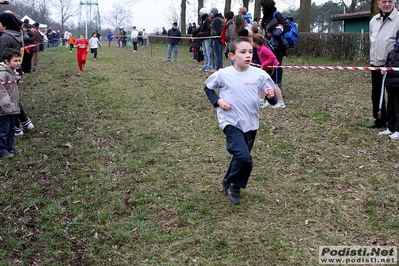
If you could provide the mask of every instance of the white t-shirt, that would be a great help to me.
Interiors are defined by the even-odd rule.
[[[90,46],[90,48],[98,48],[98,45],[99,41],[97,37],[93,37],[89,40]]]
[[[237,71],[233,66],[229,66],[218,71],[213,74],[205,81],[205,85],[210,89],[214,90],[219,89],[219,97],[231,104],[231,110],[225,110],[217,106],[217,115],[219,122],[219,127],[223,130],[228,125],[232,125],[240,129],[245,133],[252,130],[257,130],[259,126],[259,103],[258,96],[260,91],[264,91],[268,88],[276,89],[273,81],[265,71],[255,67],[250,66],[246,71],[242,72]]]
[[[64,39],[68,40],[69,36],[70,38],[71,33],[68,31],[67,30],[64,34]]]

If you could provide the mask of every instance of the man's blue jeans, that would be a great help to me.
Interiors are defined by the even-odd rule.
[[[245,188],[246,187],[252,170],[253,164],[252,156],[250,155],[251,149],[252,149],[257,131],[255,130],[244,133],[236,127],[231,125],[227,125],[223,131],[226,137],[226,147],[228,152],[233,155],[228,169],[225,175],[224,180],[226,184],[235,183],[233,184],[241,188]]]
[[[204,62],[204,66],[202,68],[203,71],[207,71],[212,70],[212,64],[210,58],[210,53],[211,39],[204,39],[203,42],[203,46]]]
[[[213,48],[214,56],[216,63],[216,70],[218,70],[221,68],[223,68],[223,64],[222,49],[222,45],[219,38],[212,38],[211,41],[211,45]]]
[[[168,53],[167,60],[170,61],[171,59],[172,48],[174,51],[174,61],[177,61],[178,49],[178,45],[176,44],[174,45],[168,44]]]

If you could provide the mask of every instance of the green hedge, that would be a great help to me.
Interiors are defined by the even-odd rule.
[[[362,60],[369,61],[369,51],[370,45],[368,33],[361,34],[359,33],[300,33],[300,37],[299,41],[294,48],[288,50],[288,55],[293,55],[311,57],[325,57],[348,60]]]

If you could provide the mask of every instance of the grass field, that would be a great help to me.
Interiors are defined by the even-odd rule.
[[[205,96],[202,84],[210,74],[199,71],[201,65],[193,61],[187,47],[180,47],[178,62],[166,62],[166,45],[155,45],[142,48],[136,54],[130,49],[101,47],[97,62],[89,56],[86,70],[79,77],[75,54],[62,47],[40,53],[39,71],[26,74],[20,86],[21,102],[37,128],[16,139],[16,146],[24,152],[15,158],[0,160],[0,265],[318,265],[318,247],[329,245],[399,245],[399,184],[398,173],[399,143],[377,135],[378,131],[365,129],[364,125],[371,122],[370,78],[369,71],[285,70],[283,92],[287,109],[263,109],[256,142],[253,149],[254,167],[247,189],[242,192],[241,206],[230,205],[219,184],[231,158],[225,148],[225,138],[218,126],[216,111]],[[367,66],[365,63],[289,57],[285,59],[284,65],[346,65]]]

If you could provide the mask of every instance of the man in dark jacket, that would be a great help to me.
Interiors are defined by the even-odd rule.
[[[277,7],[276,9],[274,0],[259,0],[262,10],[263,14],[262,23],[262,28],[270,30],[265,32],[265,36],[270,42],[272,38],[278,37],[273,35],[274,28],[267,27],[275,17],[277,24],[283,25],[283,30],[281,33],[282,35],[289,31],[291,27],[281,13],[277,12]],[[286,46],[281,42],[282,38],[276,38],[277,44],[273,51],[279,63],[279,67],[283,65],[283,59],[286,54]],[[279,88],[281,89],[283,88],[282,81],[283,69],[279,68],[277,80]]]
[[[379,132],[379,135],[389,135],[390,139],[395,140],[399,140],[399,71],[387,71],[383,70],[382,73],[386,74],[386,80],[385,84],[388,97],[386,112],[387,127],[385,131]],[[394,45],[394,49],[389,52],[386,60],[385,67],[399,67],[399,29],[396,34],[396,41]]]
[[[219,13],[217,8],[212,8],[210,13],[211,23],[211,36],[213,37],[211,40],[211,45],[213,48],[214,56],[216,63],[215,69],[218,70],[223,67],[222,46],[220,37],[224,23],[224,19],[221,13]]]
[[[171,29],[168,30],[169,41],[168,42],[168,52],[167,61],[171,61],[171,56],[172,48],[174,51],[174,61],[177,61],[178,49],[178,44],[180,40],[181,34],[181,33],[177,27],[177,22],[174,22]]]
[[[1,14],[0,15],[0,23],[3,25],[0,37],[0,62],[3,62],[2,54],[6,48],[11,48],[18,50],[19,52],[23,42],[21,33],[20,29],[22,24],[22,22],[17,19],[14,14],[10,13],[3,13]]]
[[[210,37],[211,27],[211,21],[209,17],[208,12],[205,8],[201,8],[199,12],[199,16],[201,17],[201,22],[198,34],[197,36],[200,37]],[[204,38],[202,42],[203,42],[202,48],[203,47],[204,60],[204,64],[201,70],[205,72],[212,70],[212,63],[210,59],[210,54],[211,38]]]
[[[36,48],[33,43],[35,39],[29,25],[24,23],[22,26],[23,31],[24,51],[23,58],[21,66],[23,72],[26,73],[30,73],[31,71],[31,56],[34,51],[35,53],[37,48]]]

